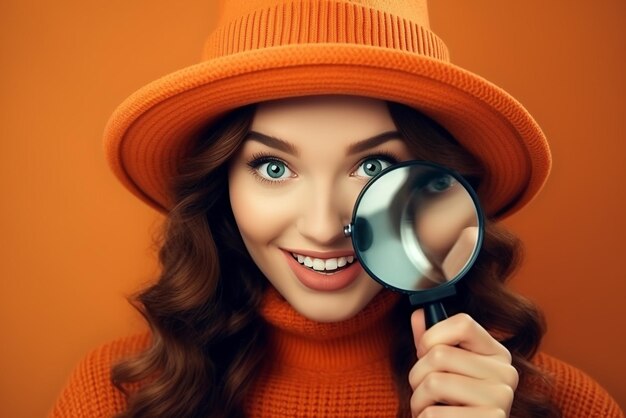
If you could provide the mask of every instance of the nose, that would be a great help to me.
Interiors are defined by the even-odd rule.
[[[310,194],[307,198],[302,200],[302,210],[296,226],[300,234],[311,242],[317,245],[327,247],[339,244],[346,239],[342,228],[349,223],[352,207],[345,197],[342,197],[342,193],[334,190],[318,190],[317,193]]]

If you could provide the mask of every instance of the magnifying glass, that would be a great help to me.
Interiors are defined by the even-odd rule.
[[[475,192],[466,180],[456,172],[438,164],[424,161],[409,161],[390,167],[371,180],[360,193],[353,212],[351,223],[344,227],[344,236],[351,237],[356,256],[367,273],[374,279],[389,289],[408,294],[411,304],[416,307],[424,307],[427,328],[446,318],[447,314],[441,300],[456,294],[455,285],[470,269],[477,257],[482,243],[484,231],[483,213]]]

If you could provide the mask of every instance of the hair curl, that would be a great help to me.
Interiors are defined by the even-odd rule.
[[[232,111],[202,136],[180,169],[181,173],[172,186],[175,204],[166,219],[159,256],[162,271],[158,281],[139,294],[134,304],[143,315],[151,328],[152,344],[146,351],[115,366],[112,372],[114,384],[128,396],[128,407],[119,417],[180,416],[245,417],[244,401],[266,348],[266,325],[257,312],[267,282],[247,252],[237,228],[228,197],[227,163],[245,139],[256,108],[251,105]],[[547,377],[530,362],[538,347],[544,331],[543,318],[534,305],[506,288],[504,283],[519,263],[521,251],[519,240],[493,223],[487,220],[483,248],[474,267],[459,285],[463,289],[450,305],[451,312],[466,311],[501,341],[511,353],[520,378],[510,417],[516,418],[542,416],[557,417],[559,413],[546,394]],[[448,166],[463,174],[480,191],[481,164],[470,155],[438,124],[411,108],[395,103],[388,103],[391,116],[412,152],[421,158]],[[398,328],[395,346],[391,347],[394,373],[401,408],[397,417],[410,417],[408,372],[416,360],[409,320],[411,308],[406,300],[396,307],[394,314],[404,326]]]

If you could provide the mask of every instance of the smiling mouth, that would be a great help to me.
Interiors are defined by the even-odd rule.
[[[333,258],[322,259],[303,255],[295,253],[291,253],[291,256],[300,264],[309,269],[321,274],[333,274],[343,270],[351,265],[355,260],[354,256],[345,256]]]

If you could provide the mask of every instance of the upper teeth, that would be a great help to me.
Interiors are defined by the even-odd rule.
[[[293,256],[299,263],[304,265],[315,270],[321,271],[328,270],[326,271],[335,270],[348,264],[353,263],[355,257],[351,256],[323,259],[306,256],[300,254],[292,253]]]

